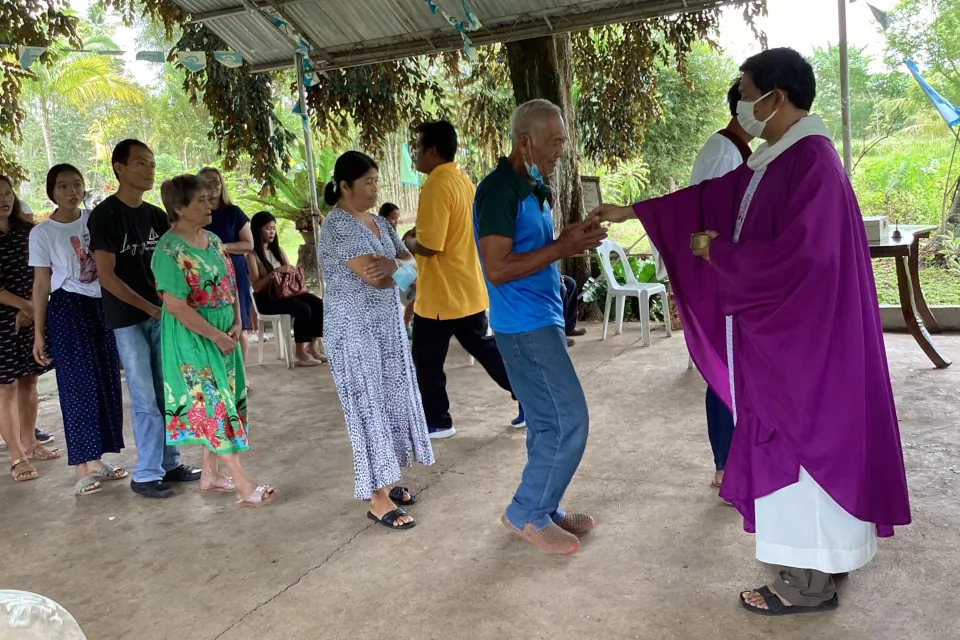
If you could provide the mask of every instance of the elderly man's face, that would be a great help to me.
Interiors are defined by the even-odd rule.
[[[522,141],[526,160],[537,165],[541,174],[545,177],[553,174],[560,158],[565,155],[567,138],[564,122],[558,114],[551,113],[540,125],[534,128],[533,132]]]

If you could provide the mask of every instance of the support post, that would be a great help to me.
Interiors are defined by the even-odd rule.
[[[311,216],[315,246],[315,257],[320,287],[320,296],[324,296],[324,278],[319,256],[319,206],[316,181],[316,172],[313,159],[312,142],[312,136],[310,127],[308,107],[306,99],[303,63],[303,55],[297,51],[295,55],[295,63],[300,115],[303,128],[306,162],[309,173],[308,183],[312,209]]]
[[[849,84],[849,66],[846,9],[847,0],[838,0],[839,34],[840,80],[841,97],[843,156],[844,167],[848,176],[852,177],[852,152]]]

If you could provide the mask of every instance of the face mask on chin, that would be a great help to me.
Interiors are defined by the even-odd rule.
[[[737,109],[737,119],[739,124],[747,133],[755,138],[761,138],[767,123],[777,114],[778,110],[774,110],[765,120],[758,120],[754,114],[754,108],[756,104],[773,94],[772,90],[755,101],[750,102],[742,100],[738,102]]]
[[[525,168],[530,178],[534,180],[538,187],[543,187],[544,181],[542,174],[539,169],[538,165],[535,163],[531,163],[528,161],[526,153],[522,153],[524,161]]]

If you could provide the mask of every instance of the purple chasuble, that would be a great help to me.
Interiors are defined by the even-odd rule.
[[[798,141],[767,166],[747,212],[737,244],[731,242],[743,197],[754,173],[746,164],[726,175],[635,206],[634,211],[662,257],[671,278],[690,354],[709,386],[731,407],[724,316],[733,316],[733,354],[737,420],[720,496],[732,502],[744,517],[744,530],[754,533],[754,500],[797,482],[801,465],[840,506],[859,520],[876,524],[879,537],[893,536],[893,525],[908,525],[911,520],[898,423],[888,371],[869,249],[857,200],[833,146],[825,136],[809,136]],[[691,253],[690,235],[707,229],[720,233],[710,246],[711,263]]]

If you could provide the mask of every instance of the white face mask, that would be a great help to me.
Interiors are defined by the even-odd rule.
[[[737,107],[737,119],[742,128],[749,134],[755,138],[761,138],[767,123],[776,115],[778,110],[774,110],[765,120],[761,121],[756,118],[754,114],[754,106],[761,101],[772,94],[772,90],[753,102],[739,101]]]

